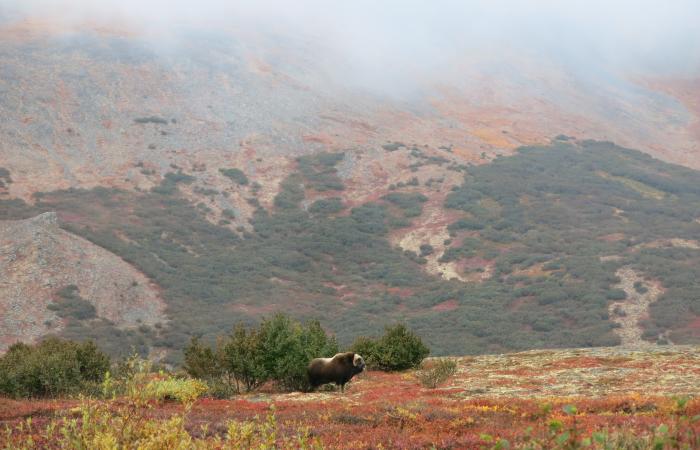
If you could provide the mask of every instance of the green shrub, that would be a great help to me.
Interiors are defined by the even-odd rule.
[[[152,192],[163,195],[174,195],[177,191],[177,183],[191,184],[196,178],[184,173],[180,170],[177,172],[172,172],[166,173],[160,185],[154,186],[151,190]]]
[[[433,389],[445,382],[455,374],[457,370],[457,364],[454,360],[448,359],[440,359],[434,361],[426,362],[424,361],[421,365],[421,371],[416,372],[416,376],[423,386]]]
[[[375,368],[376,364],[374,360],[376,353],[377,346],[377,342],[375,339],[365,336],[360,336],[355,339],[350,348],[350,351],[360,354],[364,359],[366,363],[369,368]]]
[[[282,314],[277,314],[270,319],[264,320],[260,327],[260,349],[263,359],[263,365],[270,379],[274,380],[282,389],[295,390],[307,390],[309,386],[306,371],[309,361],[316,357],[328,357],[334,355],[338,350],[337,344],[334,338],[329,338],[322,329],[318,321],[311,321],[304,326],[288,317]]]
[[[168,120],[157,116],[147,116],[145,117],[141,117],[134,119],[134,122],[141,124],[151,123],[158,124],[168,124]]]
[[[200,380],[188,378],[178,378],[161,373],[158,376],[154,377],[143,386],[142,392],[145,399],[160,401],[167,400],[173,400],[185,404],[190,404],[208,390],[208,386]]]
[[[385,150],[391,152],[398,150],[403,147],[407,147],[403,143],[399,142],[393,142],[391,143],[383,144],[382,147]]]
[[[184,368],[191,376],[207,380],[212,389],[211,393],[217,396],[226,396],[234,392],[251,391],[259,387],[268,380],[272,380],[281,388],[287,390],[306,390],[308,386],[306,371],[309,361],[316,357],[327,357],[339,352],[335,337],[329,337],[321,327],[319,321],[311,321],[304,325],[283,314],[277,314],[271,318],[264,320],[257,329],[249,329],[239,324],[230,335],[218,339],[215,351],[194,337],[185,351],[185,363]]]
[[[620,289],[612,289],[606,293],[606,298],[610,300],[614,300],[617,301],[626,299],[627,295],[625,291]]]
[[[648,293],[648,288],[640,281],[636,281],[633,286],[634,286],[635,291],[640,294],[645,294],[647,291]]]
[[[141,406],[145,406],[152,401],[161,402],[167,400],[173,400],[190,406],[198,398],[209,389],[208,385],[201,380],[194,378],[180,377],[154,367],[152,361],[140,357],[134,354],[119,362],[115,367],[115,375],[114,378],[108,371],[101,386],[101,393],[103,398],[114,399],[118,397]]]
[[[237,168],[227,168],[229,169],[220,168],[219,171],[221,174],[229,178],[235,182],[240,185],[246,185],[250,182],[248,178],[244,172]]]
[[[110,359],[91,342],[80,343],[54,338],[49,338],[35,345],[18,343],[11,346],[5,355],[0,358],[0,394],[15,397],[52,397],[77,393],[91,385],[101,382],[110,365]]]
[[[429,255],[433,253],[434,252],[434,248],[429,244],[421,244],[419,250],[420,248],[420,256],[424,257]]]
[[[345,208],[343,204],[342,199],[337,197],[330,197],[332,198],[322,199],[318,200],[311,204],[308,209],[309,213],[326,215],[333,214],[337,213],[341,211]]]
[[[402,210],[405,217],[418,217],[422,212],[422,204],[429,200],[426,196],[420,193],[409,193],[393,192],[383,196],[382,199],[394,205]]]
[[[11,175],[9,170],[3,167],[0,167],[0,187],[5,187],[7,183],[8,184],[12,183]]]
[[[184,369],[190,376],[206,380],[217,378],[221,375],[222,369],[219,359],[215,352],[208,346],[202,343],[198,337],[193,337],[184,351]]]
[[[304,189],[298,176],[290,175],[281,182],[279,191],[274,200],[275,207],[282,209],[293,209],[298,208],[299,204],[304,198]]]
[[[376,341],[363,336],[358,338],[351,347],[352,351],[360,354],[366,359],[368,367],[386,371],[399,371],[417,367],[430,352],[420,338],[403,324],[398,324],[391,327],[387,327],[384,335]]]
[[[337,176],[337,170],[334,166],[344,159],[345,153],[327,153],[323,152],[321,153],[299,157],[297,160],[299,170],[310,188],[320,191],[325,191],[334,190],[339,191],[344,189],[343,181]]]
[[[240,394],[242,386],[247,392],[254,390],[267,380],[268,374],[263,364],[263,355],[261,349],[259,332],[253,329],[249,330],[239,323],[230,336],[219,343],[218,355],[221,362],[221,367],[228,378],[228,384],[231,385],[231,378],[235,384],[235,391]]]

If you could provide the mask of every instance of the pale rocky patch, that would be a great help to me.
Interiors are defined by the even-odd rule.
[[[659,283],[646,281],[639,273],[628,267],[622,267],[615,273],[621,280],[615,287],[623,290],[628,297],[621,301],[614,302],[609,305],[609,313],[613,321],[620,324],[620,328],[615,329],[616,334],[620,337],[622,346],[634,348],[643,348],[654,345],[642,339],[642,331],[639,321],[649,316],[649,305],[656,301],[663,291],[662,287]],[[640,282],[648,290],[644,293],[638,293],[634,286],[635,282]],[[617,311],[623,311],[620,315]]]
[[[432,246],[434,250],[432,254],[426,256],[426,271],[431,274],[440,276],[445,280],[456,279],[463,282],[468,280],[458,273],[456,263],[454,262],[441,263],[439,260],[444,253],[444,241],[450,237],[446,225],[436,230],[426,227],[424,223],[402,237],[398,243],[399,247],[405,250],[413,251],[420,254],[420,246],[424,244],[428,244]],[[436,218],[437,212],[428,217],[426,223]]]
[[[641,244],[634,247],[635,250],[646,248],[655,248],[672,247],[679,248],[700,249],[700,242],[697,240],[686,239],[676,238],[668,238],[666,239],[659,239],[649,242]]]

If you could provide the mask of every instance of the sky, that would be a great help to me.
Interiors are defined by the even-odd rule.
[[[158,38],[154,42],[177,42],[177,37],[184,29],[233,28],[242,26],[294,39],[308,39],[318,43],[331,72],[337,67],[335,76],[355,79],[358,83],[382,85],[396,84],[396,73],[405,74],[405,80],[432,79],[438,81],[449,73],[454,76],[450,68],[469,61],[474,55],[525,54],[554,61],[582,74],[613,70],[635,73],[693,76],[700,74],[700,0],[594,0],[582,1],[550,0],[427,0],[343,1],[321,0],[258,0],[254,1],[208,0],[0,0],[0,17],[15,19],[26,17],[51,17],[79,27],[81,23],[125,23]]]

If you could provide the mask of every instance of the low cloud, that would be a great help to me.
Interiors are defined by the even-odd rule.
[[[582,76],[614,71],[619,72],[689,76],[697,76],[700,70],[700,2],[689,0],[558,1],[554,0],[507,1],[409,0],[335,2],[317,0],[279,1],[167,0],[0,0],[0,17],[7,21],[30,17],[49,17],[79,27],[86,22],[102,24],[125,23],[155,37],[153,45],[173,45],[185,30],[241,28],[274,34],[278,38],[310,42],[308,57],[318,57],[332,77],[340,81],[381,89],[411,90],[428,83],[448,82],[458,78],[460,70],[473,61],[508,59],[518,55],[552,62]]]

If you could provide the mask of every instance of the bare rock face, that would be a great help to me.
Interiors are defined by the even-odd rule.
[[[16,341],[33,342],[45,334],[60,331],[62,323],[55,313],[47,308],[55,299],[57,291],[69,285],[77,286],[82,297],[92,303],[98,317],[110,320],[118,327],[123,328],[136,326],[142,324],[151,325],[165,320],[164,312],[165,305],[156,288],[146,277],[120,258],[106,250],[60,228],[55,213],[49,212],[29,219],[16,221],[0,221],[0,352]]]

